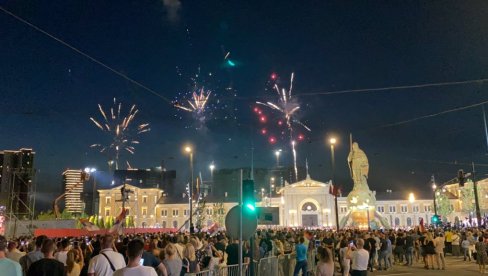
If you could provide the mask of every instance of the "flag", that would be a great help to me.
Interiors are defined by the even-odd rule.
[[[79,220],[83,227],[83,229],[85,229],[89,231],[95,231],[100,230],[99,227],[98,227],[92,223],[86,218],[80,218]]]
[[[425,231],[424,221],[423,218],[420,218],[420,222],[419,223],[420,227],[419,229],[421,233],[424,233]]]
[[[332,185],[334,184],[330,184],[329,189],[329,194],[330,194],[334,196],[338,196],[340,193],[340,188],[337,186]]]
[[[112,234],[117,233],[122,235],[123,223],[125,220],[127,210],[124,207],[121,212],[116,218],[116,220],[112,227],[109,229],[109,233]]]

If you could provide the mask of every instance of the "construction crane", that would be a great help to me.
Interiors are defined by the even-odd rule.
[[[82,172],[81,174],[80,183],[79,183],[74,186],[69,190],[57,197],[53,202],[53,211],[55,218],[55,219],[59,219],[61,215],[60,210],[58,204],[58,202],[68,194],[79,187],[79,185],[83,185],[88,178],[89,176],[89,174],[85,172]]]

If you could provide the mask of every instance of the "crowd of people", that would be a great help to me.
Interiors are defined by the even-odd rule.
[[[72,276],[87,275],[94,276],[117,275],[149,275],[178,276],[207,270],[214,272],[239,264],[239,241],[227,237],[224,232],[210,233],[167,233],[118,236],[111,235],[73,238],[66,237],[51,239],[44,236],[32,237],[22,237],[9,241],[0,235],[0,275],[44,275],[48,276],[67,275]],[[488,239],[488,231],[474,228],[459,230],[437,228],[422,232],[418,229],[406,230],[387,230],[363,231],[350,229],[341,231],[296,229],[263,229],[256,232],[251,246],[250,242],[244,242],[242,255],[244,263],[257,262],[262,258],[292,254],[295,261],[293,269],[293,275],[314,273],[318,276],[347,275],[364,275],[375,270],[390,270],[399,265],[410,266],[421,263],[425,269],[447,270],[445,258],[446,253],[467,262],[477,262],[480,273],[485,273],[485,265],[488,261],[487,253]]]

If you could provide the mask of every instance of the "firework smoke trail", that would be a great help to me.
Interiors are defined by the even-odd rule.
[[[284,118],[289,132],[290,142],[291,149],[293,154],[294,167],[295,175],[296,180],[298,180],[297,157],[296,146],[296,142],[294,138],[294,131],[293,124],[295,123],[301,126],[307,130],[311,132],[311,129],[301,121],[294,117],[295,113],[300,109],[300,105],[297,103],[292,101],[292,95],[294,76],[292,72],[290,80],[290,86],[287,92],[284,88],[280,89],[277,84],[274,85],[274,89],[278,95],[278,100],[276,103],[270,102],[256,102],[257,104],[265,106],[273,110],[280,112]]]
[[[97,105],[103,121],[90,117],[90,120],[103,132],[111,136],[111,141],[108,145],[98,144],[94,144],[89,147],[94,148],[98,148],[100,153],[107,153],[110,157],[113,153],[113,160],[115,163],[115,169],[118,169],[118,161],[121,150],[125,150],[131,154],[135,154],[135,147],[133,147],[141,142],[135,139],[138,135],[150,131],[149,124],[145,123],[141,124],[134,128],[133,129],[131,124],[134,120],[139,110],[133,104],[126,116],[121,116],[122,111],[122,104],[114,98],[112,107],[111,107],[109,112],[106,112],[100,104]]]

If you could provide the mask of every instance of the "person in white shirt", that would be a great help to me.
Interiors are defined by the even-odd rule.
[[[452,241],[452,255],[456,257],[459,257],[460,255],[460,244],[461,240],[459,234],[458,236],[457,232],[454,232],[451,237]]]
[[[61,244],[61,250],[55,253],[54,256],[55,259],[63,263],[66,268],[67,265],[66,261],[67,259],[67,254],[69,250],[69,242],[67,239],[63,239],[60,244]]]
[[[356,242],[356,245],[349,246],[346,256],[347,259],[351,259],[352,261],[351,270],[352,268],[351,275],[354,276],[366,276],[368,267],[369,257],[369,252],[363,248],[364,244],[364,240],[359,238]]]
[[[436,259],[438,270],[442,268],[444,270],[445,268],[445,258],[444,253],[445,243],[445,239],[442,233],[439,233],[437,237],[434,239],[434,243],[436,255]],[[442,263],[442,267],[441,266]]]
[[[142,255],[144,251],[144,242],[138,239],[134,239],[128,243],[127,253],[128,259],[128,263],[126,267],[119,269],[115,271],[114,276],[157,276],[156,270],[152,267],[146,266],[142,266],[140,260],[141,262]]]
[[[17,248],[17,242],[15,241],[10,241],[8,245],[8,252],[6,253],[6,257],[18,263],[19,263],[21,257],[22,257],[27,253],[19,251]]]
[[[89,263],[88,272],[88,276],[108,276],[112,275],[117,270],[122,268],[126,266],[126,264],[123,255],[113,250],[113,236],[107,235],[101,238],[101,245],[102,249],[99,254],[91,259]]]

